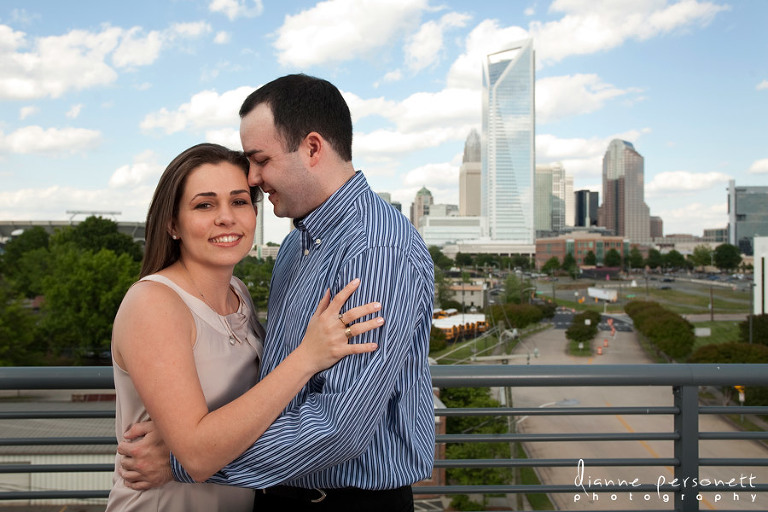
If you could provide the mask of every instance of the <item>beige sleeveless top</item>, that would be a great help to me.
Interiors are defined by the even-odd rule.
[[[256,319],[251,300],[244,283],[232,276],[231,284],[239,298],[240,305],[238,311],[230,315],[220,316],[201,300],[185,291],[168,278],[154,274],[141,280],[163,283],[175,291],[190,309],[195,323],[197,336],[193,350],[196,367],[209,410],[214,410],[238,397],[257,383],[265,331]],[[159,488],[146,491],[135,491],[125,486],[117,470],[120,459],[117,455],[112,487],[106,511],[219,512],[253,511],[253,490],[213,484],[192,484],[171,482]],[[148,420],[149,416],[127,372],[118,366],[113,359],[113,369],[116,393],[116,435],[118,439],[134,423]],[[227,321],[240,342],[232,340],[222,320]]]

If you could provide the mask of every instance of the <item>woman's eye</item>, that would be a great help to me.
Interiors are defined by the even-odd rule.
[[[207,203],[200,203],[194,206],[196,207],[193,208],[198,209],[207,209],[211,207],[211,204],[206,202]]]

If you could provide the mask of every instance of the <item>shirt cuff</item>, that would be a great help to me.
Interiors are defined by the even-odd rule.
[[[195,482],[184,469],[171,452],[170,457],[170,463],[171,469],[174,479],[179,482],[186,483],[195,483]]]

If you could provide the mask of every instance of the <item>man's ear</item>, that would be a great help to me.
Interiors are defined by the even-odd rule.
[[[323,153],[326,149],[326,142],[320,134],[316,132],[310,132],[304,139],[302,142],[302,149],[303,155],[307,160],[310,167],[314,167],[318,164]]]

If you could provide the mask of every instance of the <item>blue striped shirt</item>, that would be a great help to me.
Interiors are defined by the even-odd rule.
[[[434,414],[428,356],[434,289],[433,263],[423,241],[406,217],[376,196],[360,171],[320,206],[295,224],[297,228],[286,237],[278,255],[271,282],[262,377],[275,368],[300,343],[310,318],[327,287],[335,294],[353,278],[360,277],[361,285],[342,310],[374,301],[381,301],[385,326],[352,339],[356,342],[377,342],[379,348],[372,353],[348,356],[333,367],[314,376],[281,415],[253,446],[211,478],[211,482],[262,489],[280,483],[301,487],[385,489],[401,487],[431,476],[434,454]],[[174,459],[172,464],[177,480],[192,481]]]

